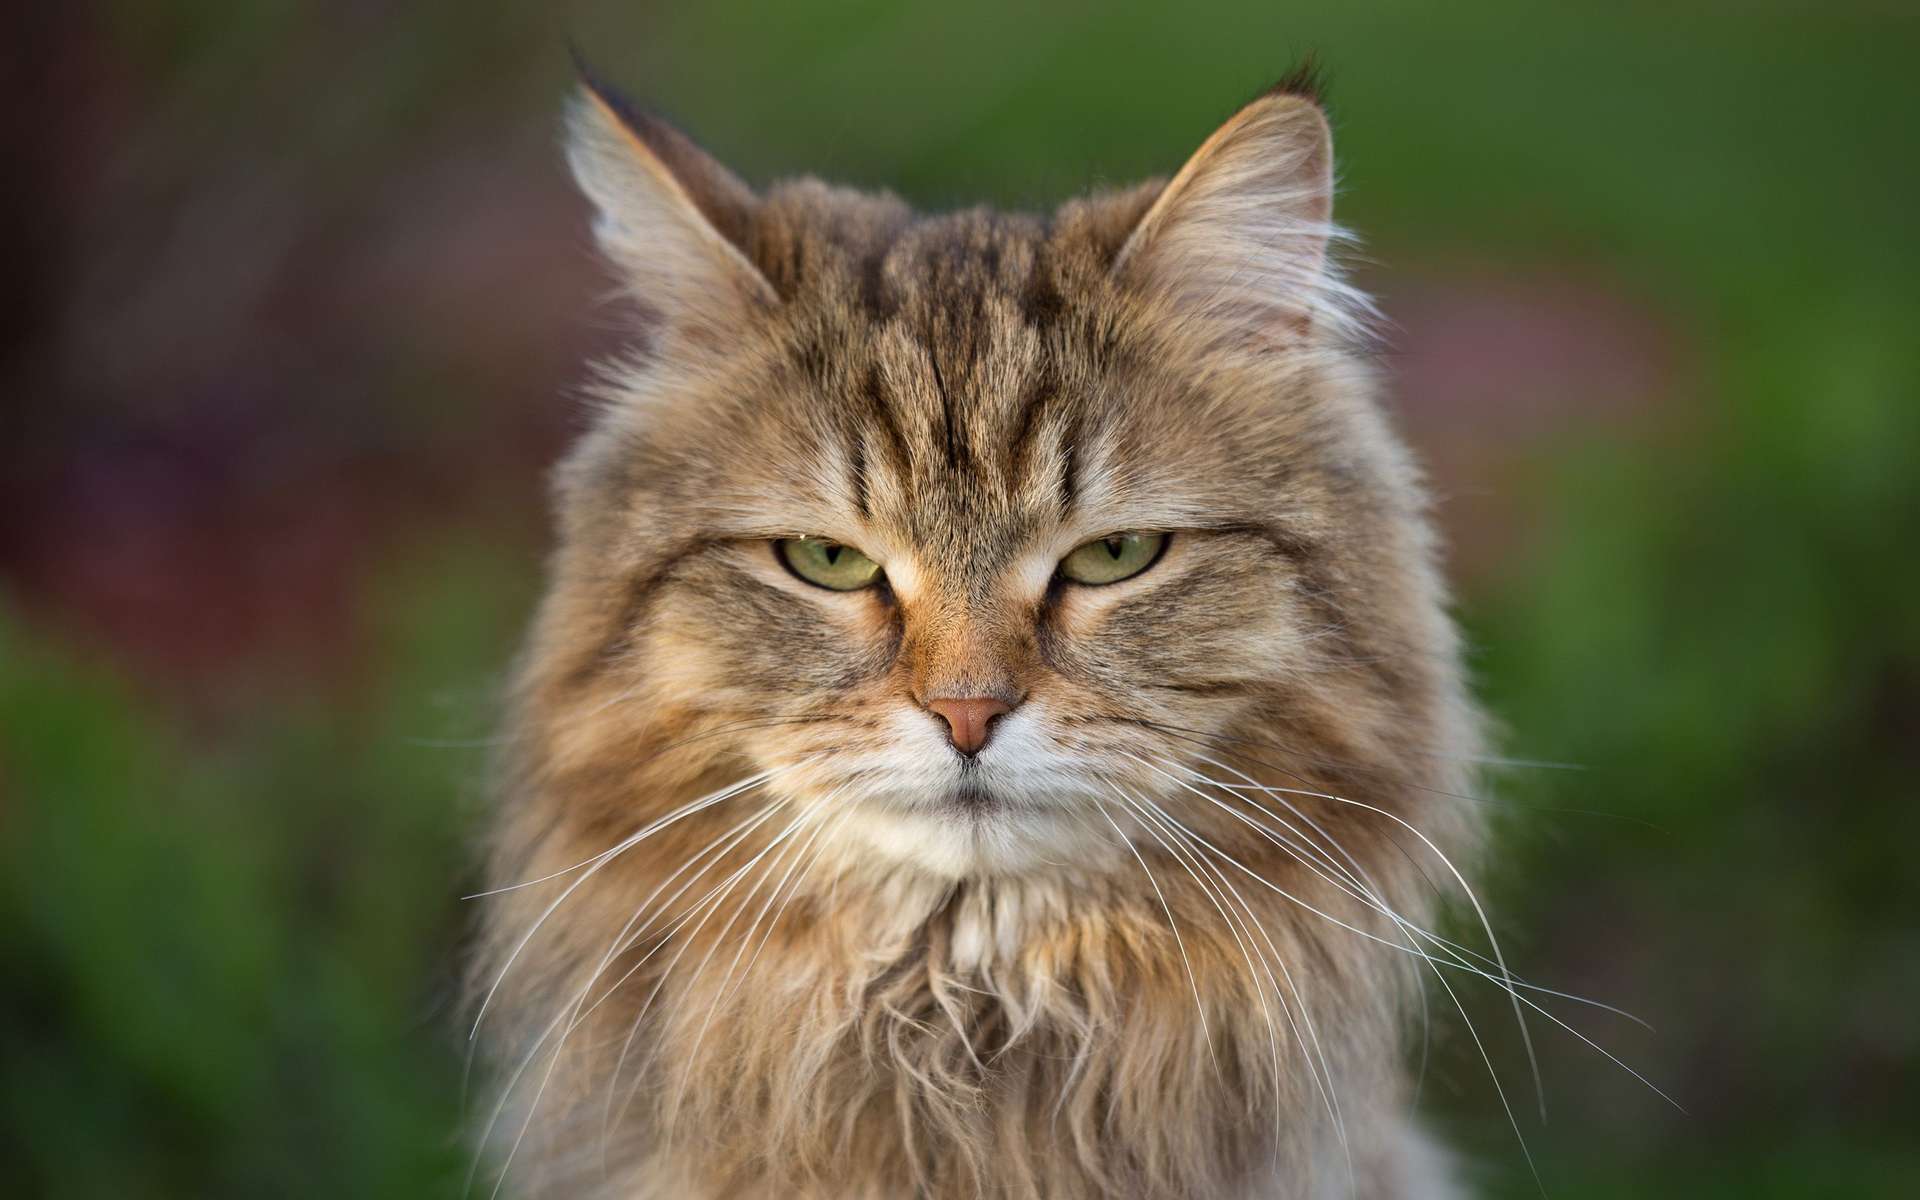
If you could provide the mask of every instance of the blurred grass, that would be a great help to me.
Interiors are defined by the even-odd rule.
[[[1677,1096],[1685,1117],[1572,1037],[1537,1023],[1551,1118],[1521,1123],[1553,1197],[1902,1195],[1918,1176],[1920,920],[1913,879],[1920,735],[1920,474],[1920,242],[1911,229],[1920,16],[1882,3],[1337,5],[892,6],[879,3],[584,5],[558,20],[528,5],[426,3],[387,23],[334,23],[304,5],[115,7],[101,28],[125,70],[166,96],[179,137],[153,140],[150,155],[273,153],[316,174],[315,211],[401,170],[420,140],[550,125],[564,79],[563,37],[680,117],[754,180],[799,170],[899,189],[920,203],[1045,202],[1091,183],[1168,169],[1215,120],[1309,49],[1331,67],[1348,221],[1367,234],[1370,256],[1405,272],[1567,276],[1629,296],[1684,347],[1683,366],[1646,427],[1582,426],[1533,446],[1498,487],[1532,519],[1525,541],[1462,600],[1476,668],[1512,753],[1585,768],[1503,772],[1491,890],[1521,973],[1646,1015],[1657,1036],[1577,1008],[1557,1010]],[[459,1036],[448,1007],[484,752],[427,743],[485,737],[490,691],[536,583],[535,547],[449,521],[386,549],[357,608],[364,666],[347,690],[248,685],[208,728],[62,623],[0,597],[0,931],[10,983],[0,997],[0,1157],[27,1196],[449,1195],[461,1181]],[[1456,1029],[1427,1078],[1425,1101],[1500,1196],[1537,1194],[1468,1041]],[[459,361],[406,365],[417,413],[458,412]],[[1526,1068],[1499,1004],[1484,996],[1470,1008],[1518,1102]],[[317,29],[322,47],[360,38],[348,72],[301,43]]]
[[[461,1096],[453,951],[465,917],[455,902],[468,871],[484,749],[449,730],[471,729],[530,590],[526,575],[505,576],[495,554],[457,545],[430,548],[379,586],[366,606],[381,667],[366,703],[348,716],[286,701],[212,743],[197,743],[108,672],[35,644],[15,620],[0,625],[0,777],[10,801],[0,844],[0,923],[11,980],[0,1008],[0,1044],[7,1067],[0,1155],[25,1195],[99,1196],[452,1195],[469,1162],[457,1138]]]

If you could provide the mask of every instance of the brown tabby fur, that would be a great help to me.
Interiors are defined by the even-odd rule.
[[[1401,1048],[1417,965],[1383,907],[1421,928],[1473,831],[1456,794],[1476,741],[1417,480],[1379,413],[1356,337],[1366,310],[1327,262],[1331,153],[1317,102],[1289,85],[1241,109],[1173,180],[1069,202],[1048,218],[976,210],[919,217],[897,200],[800,179],[757,196],[675,131],[589,88],[573,118],[574,169],[601,210],[601,239],[638,313],[634,353],[602,372],[600,415],[557,479],[561,537],[510,720],[490,875],[495,895],[475,978],[487,999],[478,1031],[503,1074],[487,1152],[513,1194],[574,1197],[1400,1197],[1444,1194],[1444,1170],[1406,1122]],[[1161,562],[1124,583],[1087,588],[1054,578],[1051,566],[1077,543],[1125,529],[1173,533]],[[884,586],[841,594],[807,585],[780,567],[770,540],[806,534],[857,545],[886,568]],[[924,702],[959,695],[1016,703],[976,762],[962,763]],[[766,783],[676,818],[679,806],[765,770]],[[1377,907],[1332,882],[1349,865]]]

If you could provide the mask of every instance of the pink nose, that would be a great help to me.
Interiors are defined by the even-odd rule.
[[[1010,711],[1012,706],[996,699],[978,697],[972,698],[930,700],[926,704],[927,708],[941,716],[948,723],[952,744],[964,755],[971,755],[979,751],[988,740],[990,723],[996,718]]]

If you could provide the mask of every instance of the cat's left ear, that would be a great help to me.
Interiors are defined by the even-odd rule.
[[[665,344],[692,341],[708,346],[725,345],[752,313],[778,302],[774,289],[746,255],[748,239],[759,201],[748,187],[684,135],[659,118],[632,108],[611,92],[585,81],[569,115],[567,155],[579,185],[598,210],[594,234],[619,273],[626,291],[662,323]]]
[[[1164,189],[1131,232],[1113,267],[1123,281],[1166,300],[1178,317],[1199,319],[1230,341],[1260,343],[1295,339],[1316,324],[1342,318],[1334,299],[1339,286],[1328,276],[1327,247],[1332,236],[1333,157],[1330,127],[1312,91],[1298,83],[1284,83],[1246,105],[1208,138]]]

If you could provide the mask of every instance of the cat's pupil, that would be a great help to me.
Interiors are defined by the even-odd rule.
[[[1104,545],[1113,559],[1117,560],[1122,556],[1124,541],[1119,538],[1104,539]]]
[[[828,543],[823,549],[823,553],[829,565],[835,565],[843,549],[841,545]]]

